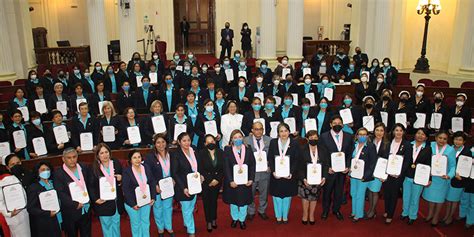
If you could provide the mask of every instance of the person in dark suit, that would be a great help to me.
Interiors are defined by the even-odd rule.
[[[207,231],[210,232],[217,227],[217,201],[220,189],[222,186],[224,173],[224,164],[223,151],[219,149],[215,139],[212,135],[209,134],[204,137],[204,148],[198,154],[198,171],[204,176],[202,198],[207,226]]]
[[[135,104],[135,97],[134,92],[132,92],[130,88],[130,84],[128,81],[124,81],[122,85],[122,89],[117,96],[116,102],[117,110],[118,114],[123,114],[123,111],[128,107],[133,107]]]
[[[238,80],[238,86],[231,89],[229,93],[228,98],[237,102],[239,109],[243,111],[248,111],[250,108],[250,100],[252,96],[250,90],[245,86],[247,85],[245,77],[239,77]]]
[[[181,33],[183,37],[183,44],[187,49],[189,46],[189,35],[190,25],[185,16],[183,16],[183,20],[180,23],[180,27]]]
[[[26,91],[28,96],[30,96],[34,94],[35,89],[34,89],[36,86],[41,84],[40,80],[37,74],[36,70],[30,70],[28,73],[28,79],[25,84]]]
[[[304,125],[304,121],[308,119],[312,119],[316,118],[316,108],[310,106],[310,102],[308,98],[304,98],[304,96],[301,100],[301,114],[300,118],[302,122],[298,125],[302,126],[296,129],[299,131],[300,131],[300,135],[302,138],[306,137],[306,133],[308,132],[307,128]]]
[[[322,97],[319,101],[316,113],[317,127],[318,125],[317,131],[319,136],[324,133],[330,130],[331,129],[330,124],[330,120],[332,116],[332,111],[328,108],[329,104],[329,102],[327,98],[326,97]]]
[[[387,130],[391,130],[395,122],[395,113],[397,105],[396,105],[394,101],[392,101],[392,91],[389,89],[384,89],[382,93],[381,94],[381,100],[379,100],[375,106],[375,109],[380,112],[382,121],[386,126]],[[384,117],[386,118],[384,122]]]
[[[34,148],[33,141],[33,139],[42,137],[44,139],[46,138],[45,134],[46,130],[42,123],[42,121],[39,113],[33,110],[30,114],[30,124],[26,126],[28,136],[27,143],[27,148],[30,153],[30,157],[34,159],[39,157],[37,156],[39,156],[36,152]]]
[[[450,133],[456,132],[453,130],[453,126],[452,119],[455,118],[461,118],[462,120],[462,131],[468,133],[471,129],[471,109],[467,106],[465,105],[467,100],[467,95],[464,93],[457,93],[456,98],[456,105],[450,108],[448,112],[448,116],[447,127],[448,128]]]
[[[14,111],[21,107],[23,107],[28,108],[29,106],[30,101],[25,97],[24,89],[20,88],[16,88],[18,89],[15,89],[14,97],[9,101],[8,107],[8,111],[10,114]]]
[[[135,109],[131,107],[125,109],[124,116],[119,123],[120,125],[119,129],[122,146],[132,148],[145,147],[152,143],[151,137],[145,135],[147,126],[145,121],[146,117],[137,117],[136,115],[137,113]],[[140,135],[141,141],[138,143],[132,143],[131,144],[132,140],[127,131],[128,127],[138,127]]]
[[[51,112],[52,121],[51,125],[46,127],[46,130],[45,139],[48,151],[48,154],[53,155],[57,155],[62,154],[63,150],[65,149],[73,146],[72,143],[70,136],[68,136],[69,140],[68,142],[64,143],[58,143],[54,134],[54,128],[60,126],[65,126],[62,128],[65,128],[67,133],[71,135],[71,129],[69,125],[63,122],[63,117],[60,111],[56,110],[55,110]]]
[[[274,208],[277,224],[287,224],[289,211],[292,197],[298,194],[298,186],[297,182],[298,178],[299,158],[298,156],[299,146],[298,142],[294,139],[290,137],[290,129],[288,125],[284,123],[280,123],[277,128],[278,134],[278,138],[271,140],[268,153],[268,161],[272,176],[270,182],[270,193],[273,197]],[[285,157],[288,157],[288,171],[289,175],[285,177],[279,177],[276,171],[277,162],[279,166]]]
[[[363,103],[360,109],[360,113],[357,119],[359,120],[354,123],[358,125],[354,128],[358,129],[361,127],[369,127],[372,119],[374,125],[380,122],[381,122],[381,117],[379,111],[378,111],[374,108],[375,102],[375,101],[374,97],[370,96],[366,96],[362,99]],[[364,125],[364,120],[362,119],[366,116],[372,116],[372,118],[369,117],[369,119]],[[373,133],[373,131],[369,131],[369,133]]]
[[[141,80],[142,82],[142,87],[138,88],[135,94],[134,103],[135,101],[135,108],[140,114],[148,112],[151,104],[156,98],[156,95],[154,87],[150,85],[150,80],[147,76],[143,76]]]
[[[381,68],[381,72],[383,72],[385,76],[385,82],[389,85],[393,86],[396,85],[398,76],[398,71],[392,64],[390,58],[384,58],[383,60],[383,64]]]
[[[109,148],[114,150],[120,148],[122,144],[122,140],[119,134],[121,134],[119,130],[120,128],[120,124],[121,118],[116,115],[115,109],[111,101],[105,101],[103,107],[102,106],[103,114],[97,117],[98,121],[98,130],[100,134],[99,139],[100,137],[99,141],[105,143]],[[115,131],[115,140],[111,142],[110,141],[106,142],[104,141],[102,132],[104,126],[113,126]]]
[[[266,121],[266,117],[267,117],[265,113],[262,109],[262,103],[260,99],[261,98],[255,97],[252,100],[251,109],[252,107],[251,111],[249,111],[245,112],[243,116],[241,129],[243,133],[247,135],[247,136],[250,135],[252,127],[254,123],[255,119],[262,119],[264,120],[263,125],[264,125],[263,129],[267,128],[270,129],[270,127],[269,122]]]
[[[355,96],[357,100],[356,104],[360,105],[363,101],[363,97],[364,98],[367,96],[371,96],[375,97],[375,83],[369,82],[369,76],[366,72],[360,76],[360,80],[361,82],[355,85]]]
[[[88,103],[83,102],[79,104],[80,114],[72,118],[72,125],[71,138],[73,146],[78,152],[82,151],[81,145],[80,138],[81,133],[91,133],[92,135],[93,143],[94,147],[98,142],[98,124],[95,117],[92,117],[89,113]]]
[[[176,138],[181,134],[175,134],[176,125],[178,124],[182,125],[186,125],[186,131],[190,136],[194,136],[193,132],[194,132],[193,126],[192,119],[185,114],[186,106],[183,104],[178,104],[175,111],[175,115],[170,118],[169,121],[169,131],[167,132],[169,139],[173,145],[177,145],[178,143],[177,139]]]
[[[166,112],[173,112],[175,109],[177,104],[180,103],[179,89],[180,88],[174,84],[176,83],[174,80],[171,74],[167,73],[165,73],[164,78],[164,82],[165,82],[161,87],[158,93],[158,98],[163,104],[163,111]]]
[[[396,207],[399,194],[399,191],[403,184],[407,171],[409,167],[413,162],[412,157],[412,146],[409,141],[404,138],[406,131],[405,127],[401,124],[395,124],[392,130],[392,139],[389,150],[389,156],[398,155],[403,156],[403,162],[401,171],[399,175],[389,175],[387,179],[383,182],[384,194],[385,206],[385,210],[384,217],[386,218],[385,223],[387,224],[391,224]]]
[[[89,167],[78,163],[78,154],[76,150],[72,148],[68,148],[63,151],[62,161],[63,159],[63,165],[55,170],[54,184],[59,198],[61,209],[64,219],[63,226],[64,231],[68,237],[77,237],[79,232],[81,237],[91,237],[91,231],[90,190],[89,190],[92,185],[90,181],[91,176]],[[81,194],[74,194],[77,195],[82,195],[90,200],[84,203],[81,203],[73,200],[71,194],[71,182],[78,186],[77,192],[81,192]]]
[[[99,143],[95,151],[95,162],[92,162],[91,180],[91,184],[89,188],[90,192],[91,200],[95,214],[99,217],[104,237],[120,236],[120,216],[124,211],[124,203],[121,185],[122,181],[122,167],[119,161],[112,157],[111,150],[105,143]],[[116,193],[116,198],[112,200],[105,200],[101,198],[101,194],[100,179],[105,179],[111,186],[111,190]]]
[[[328,176],[326,180],[326,184],[324,185],[323,204],[323,212],[321,216],[323,220],[327,219],[329,210],[332,202],[333,202],[332,210],[334,215],[336,215],[338,220],[343,220],[343,216],[340,211],[340,207],[342,203],[344,187],[345,177],[349,170],[353,147],[353,142],[351,135],[342,131],[343,125],[342,118],[338,115],[334,115],[330,121],[331,130],[322,134],[320,139],[321,145],[325,146],[330,154],[341,159],[345,159],[345,170],[335,173],[331,166],[328,171]]]
[[[92,103],[94,104],[94,108],[93,113],[95,116],[100,115],[102,111],[100,111],[99,104],[99,103],[103,103],[106,101],[112,101],[110,93],[106,91],[104,91],[104,82],[102,81],[98,81],[98,82],[96,85],[96,91],[95,93],[91,95]]]
[[[223,29],[221,29],[221,39],[220,44],[222,47],[221,53],[220,56],[220,60],[222,60],[224,58],[226,50],[227,52],[227,57],[230,57],[232,50],[234,33],[232,29],[230,29],[230,23],[228,22],[225,23],[225,28]]]
[[[307,224],[314,225],[315,223],[314,214],[319,197],[324,186],[330,165],[329,154],[325,147],[320,145],[319,140],[319,136],[315,130],[311,130],[306,133],[306,138],[309,143],[302,148],[302,160],[300,161],[298,189],[298,195],[302,200],[303,213],[302,218],[302,224],[307,225]],[[307,180],[308,168],[307,168],[310,164],[314,165],[319,164],[321,165],[321,183],[317,185],[310,185]]]
[[[242,45],[243,55],[245,58],[251,58],[252,56],[252,50],[251,41],[252,43],[251,36],[251,29],[249,28],[247,23],[243,23],[242,28],[240,33],[242,37],[241,40]]]
[[[156,225],[157,225],[158,231],[160,237],[164,236],[165,229],[172,236],[174,236],[174,232],[172,226],[173,197],[170,197],[163,199],[161,195],[162,191],[159,184],[160,180],[174,182],[171,172],[175,169],[176,161],[170,158],[170,154],[168,148],[168,142],[165,134],[161,133],[162,134],[156,134],[153,138],[153,149],[145,156],[145,163],[150,169],[155,176],[156,184],[156,198],[153,207],[153,213]]]
[[[369,56],[365,53],[362,53],[362,52],[360,47],[356,47],[355,50],[356,54],[352,56],[355,63],[355,67],[356,69],[360,69],[363,62],[365,62],[367,64],[369,60],[368,57]]]
[[[78,101],[85,100],[85,102],[89,104],[90,106],[89,108],[92,112],[94,108],[94,107],[92,99],[90,95],[91,94],[83,93],[83,85],[79,83],[78,83],[74,85],[74,89],[75,93],[74,94],[69,96],[70,101],[68,105],[70,105],[70,110],[73,111],[73,115],[75,115],[79,114]]]
[[[32,229],[36,235],[34,236],[43,237],[62,237],[61,226],[63,219],[61,211],[58,212],[54,211],[46,211],[42,210],[39,197],[40,193],[41,193],[55,189],[52,181],[53,177],[53,168],[49,162],[44,161],[40,161],[34,166],[33,175],[36,181],[27,188],[27,209],[30,216]]]
[[[66,113],[62,115],[67,118],[67,109],[68,107],[70,111],[70,107],[69,105],[70,101],[68,95],[64,90],[64,84],[60,83],[61,82],[56,82],[54,85],[54,94],[51,94],[46,102],[48,110],[50,112],[57,109],[57,102],[62,101],[66,102],[67,107],[66,109]]]
[[[8,130],[7,134],[9,134],[10,148],[11,152],[16,154],[19,158],[27,160],[31,159],[30,158],[30,152],[27,147],[21,148],[16,148],[16,147],[14,143],[13,133],[16,131],[20,131],[21,130],[24,132],[26,141],[28,139],[28,135],[26,127],[23,121],[22,112],[18,110],[14,110],[11,114],[10,118],[12,122],[8,128]]]
[[[111,93],[115,94],[119,92],[120,90],[120,85],[122,85],[121,77],[118,76],[118,73],[115,73],[113,66],[109,65],[106,68],[106,69],[104,77],[105,91]]]
[[[117,72],[116,71],[116,75],[118,79],[118,81],[119,81],[123,84],[125,81],[130,82],[130,75],[128,70],[127,69],[127,64],[125,62],[121,61],[119,64],[119,68]]]
[[[146,68],[146,65],[144,60],[142,60],[139,52],[134,52],[131,59],[128,63],[126,69],[129,73],[133,73],[131,72],[134,71],[135,64],[139,64],[140,67],[139,68],[143,70]]]
[[[430,117],[427,117],[427,121],[426,122],[431,134],[432,134],[439,131],[440,130],[448,130],[447,126],[449,126],[448,121],[449,117],[448,108],[444,101],[444,93],[440,91],[435,91],[433,94],[433,103],[431,103],[430,108],[430,112],[429,110]],[[439,117],[434,117],[437,115],[441,115],[441,122]],[[439,129],[437,126],[439,122]],[[430,126],[434,124],[434,127]]]
[[[285,93],[283,99],[282,98],[282,102],[277,111],[279,119],[280,117],[280,122],[284,122],[285,119],[290,118],[294,118],[295,120],[295,131],[291,131],[291,135],[294,137],[298,136],[299,132],[298,128],[302,128],[301,112],[301,108],[297,106],[293,105],[293,98],[292,94],[288,93]]]

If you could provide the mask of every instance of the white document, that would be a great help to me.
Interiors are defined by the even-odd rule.
[[[473,179],[474,179],[474,165],[472,165],[471,169],[470,178]]]
[[[325,97],[330,101],[334,100],[333,99],[333,95],[334,91],[332,88],[324,88],[324,94],[323,92],[324,97]]]
[[[185,124],[175,124],[174,133],[174,138],[172,139],[177,140],[177,137],[182,133],[187,132],[187,125]]]
[[[403,125],[406,129],[407,125],[407,117],[406,113],[396,113],[395,116],[395,123],[399,123]]]
[[[277,107],[281,105],[281,101],[282,101],[281,97],[277,96],[274,96],[275,102],[275,107]]]
[[[439,157],[438,158],[435,154],[431,159],[431,175],[434,176],[440,176],[447,175],[447,157],[443,155],[442,155]]]
[[[322,169],[321,164],[316,164],[311,163],[307,164],[307,183],[310,185],[318,185],[321,183],[322,179]]]
[[[16,148],[20,148],[18,149],[25,148],[27,145],[25,133],[23,130],[17,130],[12,133],[14,141],[15,147]]]
[[[463,118],[461,117],[453,117],[452,120],[452,128],[451,128],[453,132],[453,133],[457,131],[463,131]]]
[[[229,68],[230,69],[225,69],[225,74],[228,82],[230,82],[234,80],[234,78],[233,69]]]
[[[102,129],[103,142],[114,142],[116,138],[115,135],[115,127],[113,126],[103,126]]]
[[[146,187],[145,192],[142,192],[142,191],[139,186],[135,188],[135,194],[138,208],[139,207],[140,207],[150,204],[152,198],[150,193],[150,189],[148,184],[146,184]]]
[[[64,144],[68,142],[69,142],[69,138],[66,126],[65,125],[61,125],[53,128],[53,131],[55,139],[57,144]]]
[[[158,183],[161,191],[160,195],[162,200],[169,198],[174,196],[175,192],[174,193],[174,188],[173,181],[171,177],[160,179]]]
[[[266,172],[268,169],[267,153],[264,151],[260,152],[262,153],[256,152],[254,152],[254,156],[256,160],[256,172]]]
[[[363,116],[362,121],[363,123],[363,127],[367,129],[369,132],[373,132],[374,130],[374,117],[372,116]]]
[[[430,127],[433,129],[440,129],[443,115],[440,113],[433,113],[431,114]]]
[[[381,179],[386,180],[388,176],[386,172],[387,167],[388,163],[388,160],[384,158],[378,158],[378,160],[377,160],[373,175],[376,179],[377,178]]]
[[[84,98],[80,98],[82,99],[76,99],[76,108],[77,110],[75,111],[79,112],[79,105],[84,102],[87,103],[87,100]],[[63,116],[65,115],[64,113]]]
[[[286,123],[289,127],[290,129],[290,133],[292,133],[296,132],[296,122],[294,117],[289,117],[284,119],[284,123]]]
[[[151,118],[154,131],[155,134],[162,133],[166,132],[167,131],[166,126],[165,120],[163,116],[161,115],[157,115],[159,116],[155,116]]]
[[[331,154],[331,167],[334,172],[343,172],[346,168],[345,157],[345,153],[341,152],[334,152],[332,153]]]
[[[132,127],[128,127],[127,130],[128,139],[130,142],[130,144],[138,144],[142,142],[140,131],[138,126],[130,126]]]
[[[48,191],[42,192],[39,194],[39,198],[41,209],[44,211],[52,211],[59,212],[60,210],[60,206],[58,196],[56,190],[53,189]]]
[[[38,99],[34,100],[34,103],[36,111],[40,113],[40,114],[44,114],[47,113],[48,109],[47,111],[46,103],[44,99]]]
[[[255,92],[254,95],[254,97],[259,98],[261,101],[262,106],[264,103],[264,93],[262,92]]]
[[[414,183],[424,186],[427,186],[429,182],[430,174],[430,166],[422,164],[417,164],[414,177]]]
[[[424,113],[416,113],[416,116],[417,118],[413,126],[413,127],[417,129],[418,128],[424,128],[426,125],[426,114]]]
[[[204,123],[205,131],[206,135],[209,134],[213,135],[215,138],[218,134],[218,131],[216,121],[214,120],[210,120],[212,121],[205,121]]]
[[[157,77],[158,76],[156,72],[151,72],[149,73],[150,83],[155,84],[159,83],[158,82]]]
[[[34,147],[34,152],[39,156],[46,155],[47,153],[47,149],[45,141],[43,137],[37,137],[32,139],[33,149]]]
[[[266,132],[266,122],[264,118],[256,118],[252,121],[254,122],[252,123],[259,122],[263,125],[263,134],[267,133]]]
[[[382,121],[386,127],[388,124],[388,113],[386,112],[381,111],[380,113]]]
[[[17,183],[9,185],[3,187],[3,192],[5,205],[8,212],[11,212],[16,209],[19,210],[25,208],[27,203],[26,197],[22,186],[21,183]]]
[[[99,180],[100,199],[107,201],[110,200],[115,200],[117,197],[116,181],[115,177],[112,186],[108,181],[106,177],[101,177]]]
[[[241,77],[245,77],[243,78],[247,79],[247,72],[245,71],[238,71],[238,77],[240,78]]]
[[[104,105],[104,102],[106,101],[99,101],[98,103],[98,107],[100,115],[103,115],[103,113],[102,109]]]
[[[201,180],[200,179],[200,173],[198,172],[194,172],[196,173],[191,173],[187,174],[187,179],[188,191],[190,195],[192,195],[197,194],[202,192]]]
[[[291,73],[291,69],[289,68],[283,68],[282,71],[282,75],[281,75],[283,79],[284,81],[286,77],[286,75]]]
[[[347,108],[345,109],[343,109],[339,111],[340,116],[342,117],[343,123],[344,124],[348,124],[353,123],[353,119],[351,111],[351,109]]]
[[[241,167],[237,164],[233,166],[233,181],[238,185],[242,185],[247,184],[248,180],[248,166],[245,164],[241,165],[243,166]]]
[[[71,182],[68,186],[72,200],[83,204],[89,203],[90,199],[89,197],[89,193],[85,190],[84,192],[75,182]]]
[[[57,101],[56,104],[56,109],[60,111],[63,116],[67,115],[67,102],[65,101]]]
[[[325,66],[320,66],[319,71],[320,74],[325,74],[327,70],[327,67]]]
[[[93,134],[90,132],[86,132],[88,133],[81,133],[80,136],[80,144],[81,150],[85,151],[89,151],[93,150]]]
[[[276,156],[275,159],[275,172],[277,177],[288,177],[290,174],[290,158],[289,156],[279,157],[281,156]]]
[[[309,74],[309,75],[313,74],[311,72],[311,68],[303,68],[303,78],[304,76]]]
[[[10,154],[11,154],[11,151],[9,142],[1,142],[0,145],[0,158],[4,158]],[[4,165],[6,165],[3,162],[1,163]]]
[[[394,155],[390,154],[388,160],[387,168],[386,173],[390,175],[396,175],[394,176],[400,175],[403,163],[403,161],[404,157],[400,155]]]
[[[352,159],[351,162],[351,170],[350,175],[352,178],[359,179],[363,179],[364,174],[365,162],[366,161],[358,159],[357,162],[355,160],[357,159]]]
[[[310,102],[310,106],[314,106],[316,105],[315,94],[311,92],[312,93],[307,93],[305,94],[305,98],[307,98]]]
[[[177,65],[176,68],[177,71],[183,71],[183,66],[181,65]]]
[[[136,76],[136,81],[137,87],[142,87],[142,81],[141,81],[143,77],[144,76],[139,75],[141,76]]]
[[[29,121],[29,112],[28,107],[24,106],[22,107],[18,107],[17,109],[21,112],[23,120],[25,121]]]
[[[472,166],[472,158],[468,156],[462,155],[461,154],[458,158],[457,166],[456,167],[456,173],[460,175],[462,177],[469,178]]]
[[[277,128],[280,122],[276,121],[272,121],[274,122],[270,122],[271,131],[270,132],[270,137],[273,138],[277,138],[278,134],[277,136],[278,133]]]
[[[317,131],[317,123],[316,119],[307,119],[304,121],[304,125],[306,133],[312,130]]]
[[[294,106],[298,106],[299,101],[298,98],[298,93],[291,93],[291,94],[293,98],[293,104]]]

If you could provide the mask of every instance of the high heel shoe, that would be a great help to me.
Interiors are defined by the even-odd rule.
[[[376,217],[376,213],[375,213],[371,216],[366,216],[367,221],[368,220],[375,219]]]
[[[316,222],[314,221],[309,221],[310,226],[311,225],[315,225]]]
[[[385,221],[386,226],[387,225],[390,225],[392,223],[392,219],[391,218],[387,218]]]
[[[217,224],[215,220],[211,222],[213,223],[211,224],[213,229],[217,229]]]
[[[209,233],[212,232],[213,228],[212,229],[212,225],[209,221],[209,223],[207,223],[207,230]]]
[[[302,224],[305,225],[309,224],[308,223],[307,219],[306,221],[304,220],[302,220]]]

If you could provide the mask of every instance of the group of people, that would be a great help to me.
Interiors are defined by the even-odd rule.
[[[467,228],[474,224],[474,201],[472,176],[456,173],[458,161],[473,156],[471,148],[466,143],[471,126],[471,109],[466,105],[467,95],[459,92],[454,107],[447,106],[442,91],[435,92],[433,96],[424,94],[425,85],[417,83],[415,94],[405,91],[392,95],[398,72],[387,57],[380,67],[376,58],[368,68],[368,58],[357,46],[355,55],[351,59],[341,50],[333,59],[320,49],[311,60],[303,59],[300,68],[294,68],[285,55],[274,70],[269,69],[267,61],[262,60],[255,74],[237,50],[232,59],[226,57],[213,65],[199,64],[191,51],[183,61],[177,52],[170,62],[164,63],[155,52],[152,61],[145,63],[136,52],[128,64],[122,61],[116,71],[111,64],[103,70],[99,62],[95,63],[93,72],[75,65],[70,73],[60,68],[54,77],[49,69],[39,78],[37,71],[31,71],[25,88],[18,88],[10,103],[7,116],[0,115],[0,145],[4,164],[8,172],[0,183],[2,187],[20,182],[28,197],[26,209],[8,210],[7,200],[0,194],[0,209],[13,236],[28,236],[27,231],[42,236],[54,229],[59,236],[63,230],[69,236],[90,236],[91,209],[99,216],[104,236],[117,236],[120,231],[120,213],[128,212],[133,236],[149,236],[149,217],[152,210],[161,237],[166,231],[173,236],[172,219],[173,200],[179,201],[187,233],[192,236],[195,232],[193,213],[198,193],[202,196],[208,232],[217,228],[217,198],[222,188],[224,202],[230,205],[233,227],[246,228],[246,224],[257,215],[266,221],[267,193],[272,196],[275,218],[278,224],[287,224],[292,196],[301,196],[303,208],[302,224],[314,224],[316,203],[322,193],[323,208],[321,218],[326,220],[331,211],[339,221],[345,219],[339,208],[345,200],[344,184],[350,175],[352,204],[351,221],[375,218],[380,188],[384,189],[385,223],[390,224],[394,217],[399,191],[403,190],[403,218],[411,225],[417,218],[418,204],[421,196],[430,203],[427,219],[433,225],[440,223],[451,224],[460,201],[459,217],[466,217]],[[21,160],[62,153],[64,165],[53,172],[51,165],[41,160],[32,172],[27,172],[21,165]],[[439,175],[429,175],[429,183],[421,185],[415,175],[419,165],[446,169]],[[42,192],[56,190],[60,209],[45,211],[41,207]],[[355,94],[344,94],[342,104],[331,104],[336,94],[336,83],[352,82]],[[129,166],[125,167],[111,156],[111,150],[130,148]],[[78,163],[78,153],[93,150],[97,161],[90,165]],[[151,147],[152,151],[145,155],[132,148]],[[440,219],[440,212],[445,201],[448,207],[445,217]],[[258,189],[259,207],[253,202]],[[378,166],[396,167],[395,172]],[[430,143],[427,138],[434,134],[436,140]],[[407,135],[414,135],[414,141],[407,140]],[[370,202],[365,209],[366,196]]]

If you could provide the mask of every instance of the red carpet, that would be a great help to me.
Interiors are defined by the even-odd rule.
[[[204,217],[204,213],[201,200],[197,201],[198,210],[195,214],[196,229],[197,231],[196,236],[219,236],[232,237],[236,236],[257,237],[263,237],[267,236],[276,237],[280,236],[284,237],[301,236],[342,236],[353,237],[362,236],[366,237],[375,236],[394,236],[398,237],[411,236],[417,236],[421,237],[430,236],[436,237],[449,236],[459,237],[468,236],[474,236],[474,229],[466,230],[463,223],[458,222],[446,227],[441,226],[433,228],[427,223],[423,223],[423,213],[427,213],[427,207],[426,202],[421,201],[421,215],[417,221],[412,226],[408,226],[405,222],[398,220],[402,203],[400,198],[397,208],[396,217],[391,225],[384,225],[383,210],[383,200],[380,200],[377,209],[378,217],[372,220],[367,220],[356,223],[352,223],[347,217],[350,213],[351,207],[350,202],[342,207],[342,212],[345,218],[345,221],[339,221],[332,215],[325,221],[320,220],[321,208],[321,203],[318,203],[316,211],[316,225],[312,226],[305,226],[301,224],[301,214],[302,210],[300,198],[294,196],[290,211],[289,224],[285,225],[277,225],[273,219],[262,221],[257,215],[252,222],[247,222],[247,230],[233,229],[230,226],[231,218],[230,220],[229,206],[219,200],[218,219],[218,228],[211,233],[207,233]],[[175,212],[173,216],[173,225],[176,236],[186,236],[185,228],[183,226],[183,220],[180,212]],[[129,222],[125,214],[122,218],[121,229],[122,236],[131,236]],[[101,230],[98,218],[94,218],[92,226],[93,230],[93,236],[101,236]],[[153,218],[151,218],[151,236],[158,236],[157,229]],[[272,202],[270,202],[266,213],[273,218]]]

